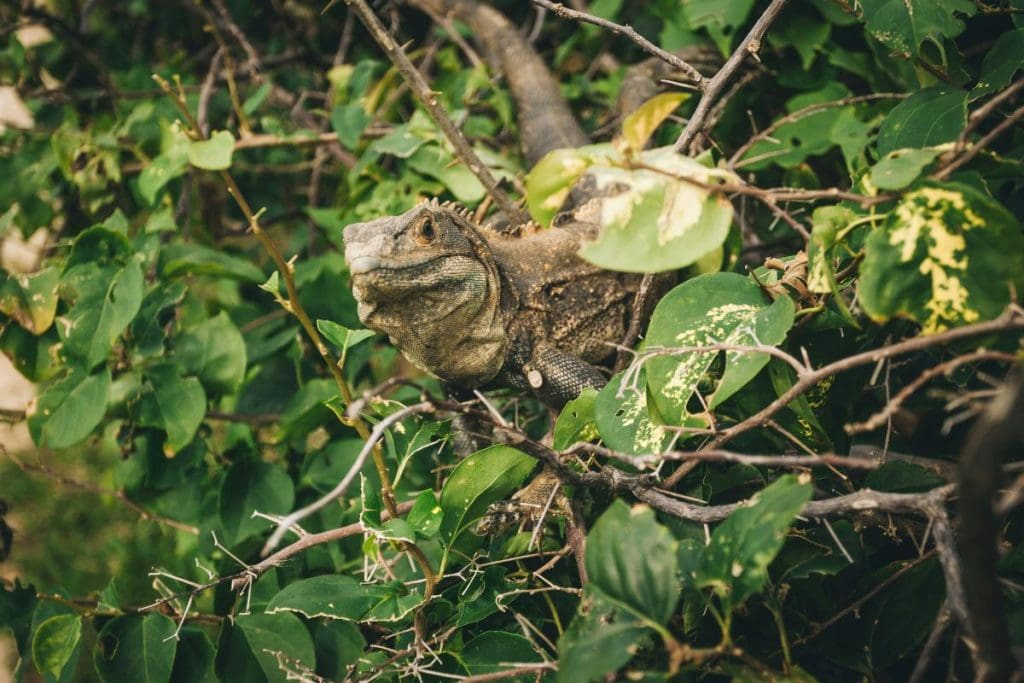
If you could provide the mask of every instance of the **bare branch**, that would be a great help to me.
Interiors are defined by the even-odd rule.
[[[403,408],[382,419],[373,429],[349,470],[335,488],[312,503],[283,517],[263,547],[261,553],[265,556],[278,545],[284,535],[293,525],[315,513],[343,495],[358,475],[374,447],[383,436],[386,430],[396,423],[413,414],[434,411],[433,402],[421,402]]]
[[[545,0],[531,0],[534,4],[547,9],[561,17],[592,24],[606,29],[618,35],[625,36],[636,44],[647,53],[664,61],[687,76],[702,92],[705,87],[705,79],[697,69],[677,56],[655,45],[635,31],[631,26],[618,24],[609,20],[581,11],[569,8],[562,4]]]
[[[402,49],[380,22],[375,13],[364,0],[344,0],[357,13],[361,21],[398,69],[417,98],[451,143],[457,156],[480,181],[497,205],[514,224],[526,224],[529,219],[499,187],[496,180],[487,167],[478,157],[462,133],[438,102],[436,95]]]
[[[699,133],[704,131],[706,120],[716,100],[745,59],[749,56],[757,57],[760,50],[763,36],[785,6],[786,0],[772,0],[770,5],[754,24],[750,31],[716,75],[704,83],[704,92],[693,114],[675,144],[675,151],[682,153],[689,147]]]

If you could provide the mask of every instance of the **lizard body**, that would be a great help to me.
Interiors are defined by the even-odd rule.
[[[559,408],[586,387],[602,387],[606,377],[593,365],[607,359],[626,331],[639,279],[637,275],[606,271],[577,257],[581,240],[596,235],[597,224],[576,218],[594,210],[583,205],[555,222],[561,226],[545,230],[526,229],[523,235],[513,236],[475,225],[465,212],[446,204],[426,202],[403,214],[352,225],[345,229],[346,256],[362,321],[367,327],[387,334],[414,364],[452,384],[468,388],[502,386],[531,391],[549,405]]]
[[[347,226],[343,235],[360,320],[369,328],[387,334],[414,364],[453,385],[468,388],[508,387],[532,393],[553,408],[560,408],[587,387],[601,388],[608,380],[600,365],[610,359],[625,335],[634,314],[647,318],[660,290],[667,289],[675,277],[661,274],[644,311],[633,311],[641,276],[602,270],[577,256],[581,242],[597,236],[602,200],[617,190],[613,187],[599,192],[586,174],[573,188],[549,230],[530,225],[498,230],[474,223],[466,210],[429,200],[405,213]],[[508,19],[497,10],[474,0],[405,0],[432,15],[446,15],[464,22],[491,69],[504,75],[516,103],[521,143],[526,160],[532,165],[553,149],[586,145],[589,141],[561,94],[558,84],[530,43]],[[498,533],[517,520],[537,525],[547,509],[566,511],[568,504],[559,493],[560,481],[547,467],[509,502],[495,504],[481,522],[477,533]],[[620,95],[620,114],[628,113],[652,92],[638,85],[659,67],[645,64],[626,80],[633,85]]]

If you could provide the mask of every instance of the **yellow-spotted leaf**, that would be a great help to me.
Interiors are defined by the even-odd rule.
[[[683,424],[690,414],[698,412],[690,403],[696,389],[720,351],[714,350],[695,352],[687,349],[717,345],[774,346],[783,341],[794,320],[795,306],[788,297],[781,296],[773,302],[752,279],[733,273],[712,273],[694,278],[676,287],[659,302],[652,317],[646,343],[646,350],[664,349],[666,353],[652,358],[647,365],[648,384],[658,413],[672,424]],[[699,407],[714,408],[749,382],[768,362],[771,356],[761,351],[726,350],[724,368],[716,385],[698,401]]]
[[[52,326],[58,301],[57,291],[60,275],[56,269],[48,268],[33,274],[9,274],[0,270],[0,312],[15,320],[26,330],[35,335],[40,335]]]
[[[986,195],[970,186],[956,183],[928,183],[905,196],[882,225],[871,233],[867,240],[858,288],[859,298],[864,309],[874,320],[883,321],[896,316],[909,318],[921,324],[925,333],[932,333],[997,316],[1011,300],[1014,293],[1024,291],[1024,238],[1018,220]]]

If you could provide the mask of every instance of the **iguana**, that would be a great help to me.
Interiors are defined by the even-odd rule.
[[[404,213],[348,226],[344,232],[345,252],[360,320],[371,329],[387,334],[411,362],[454,386],[470,388],[508,387],[533,393],[551,407],[560,408],[587,387],[601,388],[608,378],[598,366],[609,359],[626,334],[641,276],[600,269],[576,255],[583,240],[596,238],[602,199],[589,183],[576,185],[549,230],[530,225],[502,231],[475,222],[467,210],[429,200]],[[491,66],[505,73],[516,104],[525,156],[532,164],[554,148],[583,145],[589,141],[576,122],[546,66],[512,24],[494,9],[468,0],[410,0],[411,4],[436,14],[449,14],[467,24]],[[536,507],[552,496],[556,481],[550,474],[521,494]]]

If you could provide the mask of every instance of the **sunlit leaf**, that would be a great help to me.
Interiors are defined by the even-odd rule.
[[[233,135],[228,131],[221,130],[213,132],[208,140],[194,141],[188,147],[188,160],[192,165],[202,169],[211,170],[223,170],[231,167],[235,141]]]

